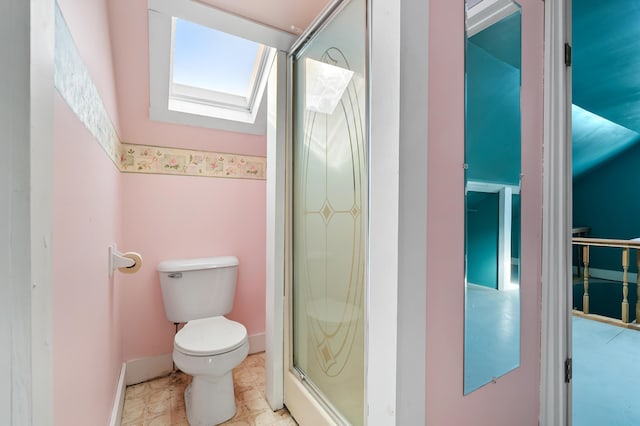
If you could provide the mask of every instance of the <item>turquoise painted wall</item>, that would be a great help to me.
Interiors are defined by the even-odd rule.
[[[470,38],[467,42],[466,57],[466,69],[467,99],[465,161],[468,165],[466,180],[519,186],[521,166],[520,67],[520,14],[515,14]],[[497,288],[498,276],[498,208],[499,194],[468,192],[467,200],[467,282]],[[515,196],[513,206],[512,257],[519,258],[520,236],[520,209],[519,196]]]
[[[511,253],[512,259],[520,259],[520,242],[521,220],[520,195],[513,195],[512,202],[512,224]],[[519,268],[512,266],[512,282],[519,282]]]
[[[498,281],[498,261],[499,193],[489,193],[469,192],[467,196],[467,271],[467,283],[475,284],[497,289]]]
[[[637,194],[640,187],[640,147],[637,143],[640,139],[640,78],[640,54],[637,41],[640,35],[640,3],[636,0],[620,0],[613,2],[597,0],[573,0],[573,112],[572,158],[573,162],[573,226],[591,226],[591,237],[625,239],[640,237],[640,199]],[[622,293],[621,284],[604,283],[593,278],[590,282],[590,309],[593,313],[620,318]],[[591,248],[589,267],[621,272],[621,249]],[[574,307],[582,309],[583,284],[574,284]],[[636,284],[631,282],[629,289],[631,321],[635,316]],[[631,251],[630,272],[636,272],[635,252]],[[578,261],[579,256],[574,248],[574,266]]]
[[[628,239],[640,237],[640,145],[635,145],[622,153],[575,179],[573,183],[573,226],[587,226],[591,228],[590,237]],[[596,248],[590,252],[590,266],[596,268],[621,271],[621,255],[619,250]],[[635,254],[632,253],[630,271],[636,271],[635,260]]]
[[[492,34],[486,34],[486,30],[469,39],[466,45],[466,105],[466,122],[465,161],[468,166],[466,178],[470,180],[515,185],[519,185],[521,160],[520,69],[508,62],[514,62],[513,57],[519,57],[520,47],[520,15],[516,14],[490,28]],[[515,28],[514,22],[518,24]]]
[[[467,279],[469,283],[481,285],[497,289],[498,277],[498,250],[499,222],[498,218],[499,210],[499,195],[495,193],[487,193],[469,192],[467,198],[467,245],[468,249],[467,260]],[[512,224],[511,255],[512,259],[519,259],[520,255],[520,195],[514,195],[512,199]],[[512,267],[512,282],[519,282],[519,271],[517,267]]]

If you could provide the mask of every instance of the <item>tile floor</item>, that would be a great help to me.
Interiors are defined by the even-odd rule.
[[[177,372],[169,376],[160,378],[147,382],[127,387],[121,426],[189,426],[186,417],[183,395],[185,387],[191,382],[191,377],[181,372]],[[266,402],[264,391],[265,374],[264,364],[265,360],[264,353],[249,355],[233,372],[237,411],[235,417],[222,424],[232,426],[293,426],[297,424],[291,417],[285,408],[274,413]]]

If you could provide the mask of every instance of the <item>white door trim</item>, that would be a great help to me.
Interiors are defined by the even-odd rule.
[[[395,425],[426,425],[426,361],[427,247],[428,116],[429,46],[429,1],[399,1],[400,11],[400,43],[401,48],[399,77],[399,113],[398,166],[398,249],[397,298],[396,382],[395,396],[396,400]],[[384,80],[378,84],[392,84],[393,80]],[[390,22],[385,31],[393,31],[393,26]],[[379,157],[380,167],[384,167],[384,159]],[[376,35],[379,28],[373,26]]]
[[[267,89],[267,178],[266,237],[267,242],[266,255],[266,318],[265,325],[266,341],[265,354],[266,382],[265,387],[266,399],[273,410],[278,410],[284,406],[283,386],[284,370],[284,289],[285,259],[286,175],[287,166],[286,157],[286,122],[287,108],[286,104],[287,92],[286,72],[287,66],[286,52],[278,51],[269,77]]]
[[[571,42],[570,13],[571,0],[545,1],[544,151],[543,206],[543,233],[542,282],[540,408],[540,425],[571,425],[571,385],[564,382],[564,360],[571,356],[570,336],[571,332],[570,312],[568,305],[570,295],[571,259],[572,191],[571,156],[571,119],[569,106],[571,98],[571,74],[564,62],[564,45]]]
[[[366,425],[371,426],[386,426],[398,424],[396,414],[398,374],[408,374],[407,365],[397,365],[398,356],[408,359],[398,346],[398,324],[406,324],[410,327],[401,334],[405,343],[422,321],[420,313],[416,312],[413,324],[407,321],[408,311],[399,310],[399,274],[405,279],[413,264],[408,260],[399,258],[400,247],[407,249],[412,243],[401,238],[400,227],[400,177],[407,178],[410,173],[401,173],[400,166],[401,150],[400,140],[401,128],[400,104],[401,66],[402,51],[401,47],[401,2],[385,1],[368,1],[369,36],[369,165],[369,194],[368,261],[366,294],[365,381]],[[419,383],[420,375],[424,376],[423,365],[417,364],[414,373],[414,377]],[[422,352],[423,339],[417,339],[416,352]],[[418,228],[418,234],[426,233],[426,215],[425,224]],[[420,291],[413,296],[417,299],[422,296]],[[411,229],[404,227],[403,233]],[[401,260],[404,268],[400,270]],[[423,158],[426,165],[426,154]]]

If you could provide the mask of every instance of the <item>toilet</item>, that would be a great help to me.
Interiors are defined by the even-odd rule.
[[[249,347],[246,328],[241,324],[223,317],[232,310],[235,292],[238,264],[238,259],[232,256],[205,258],[170,260],[160,262],[157,267],[167,319],[174,323],[186,323],[184,327],[177,332],[174,339],[173,359],[176,367],[194,377],[184,394],[187,418],[191,426],[210,426],[224,422],[234,416],[236,411],[232,373],[232,369],[239,365],[248,355]]]

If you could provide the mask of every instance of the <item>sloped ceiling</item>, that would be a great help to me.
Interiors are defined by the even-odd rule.
[[[222,10],[289,32],[297,34],[304,30],[320,12],[328,2],[328,0],[267,0],[259,1],[237,0],[201,0],[202,3],[208,4]]]
[[[599,0],[573,0],[573,64],[572,68],[573,88],[573,174],[577,177],[611,158],[640,141],[640,2],[636,0],[603,1]]]
[[[492,25],[471,37],[469,42],[481,48],[497,59],[511,66],[516,69],[520,69],[521,61],[521,18],[519,14],[513,14]]]

